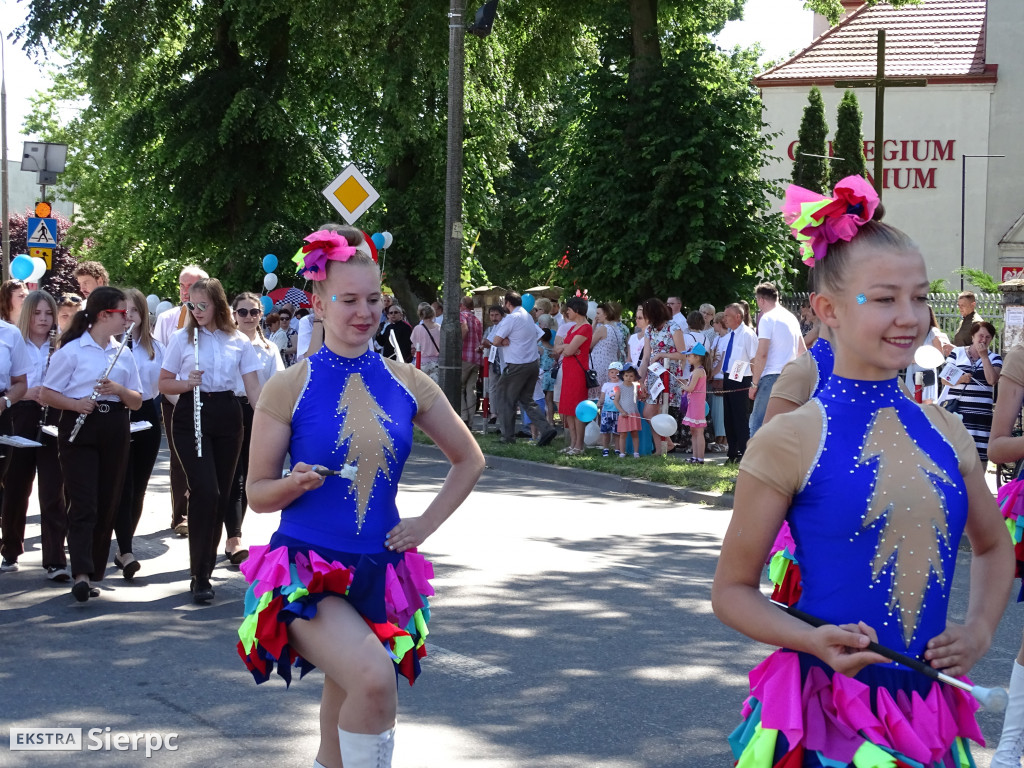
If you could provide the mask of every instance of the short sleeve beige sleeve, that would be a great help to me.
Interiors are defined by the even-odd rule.
[[[1020,386],[1024,387],[1024,346],[1017,345],[1003,357],[1003,365],[1000,377],[1009,379],[1012,382]]]
[[[968,475],[981,461],[974,441],[958,417],[936,404],[927,404],[922,407],[931,422],[946,438],[953,446],[958,458],[959,468],[962,476]]]
[[[795,411],[777,416],[760,428],[750,441],[739,468],[790,499],[800,490],[817,455],[822,438],[822,413],[817,403],[806,403]]]
[[[771,398],[779,398],[802,406],[810,399],[814,385],[817,379],[817,365],[810,353],[803,353],[786,364],[772,388]]]
[[[293,412],[308,379],[309,367],[309,360],[303,360],[287,369],[277,373],[268,380],[264,386],[255,409],[262,411],[276,420],[290,426]]]
[[[439,386],[426,374],[411,364],[398,362],[394,360],[384,359],[384,363],[395,378],[411,393],[417,404],[417,412],[426,412],[443,393]]]

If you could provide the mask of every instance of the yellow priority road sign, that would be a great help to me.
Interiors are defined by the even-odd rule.
[[[321,192],[331,204],[341,215],[350,226],[381,197],[354,164],[350,164]]]

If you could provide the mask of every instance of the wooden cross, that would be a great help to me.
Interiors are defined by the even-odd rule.
[[[886,87],[923,87],[927,85],[927,80],[923,78],[898,78],[886,79],[885,74],[885,30],[880,28],[877,32],[877,67],[875,79],[844,81],[836,81],[834,85],[838,88],[875,88],[874,168],[873,177],[874,185],[880,201],[883,193],[883,169],[882,165],[883,155],[884,96]]]

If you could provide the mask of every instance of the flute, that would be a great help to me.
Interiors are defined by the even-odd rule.
[[[107,379],[122,352],[128,345],[125,343],[120,345],[110,364],[98,381],[90,397],[90,401],[96,401],[99,395],[100,382]],[[69,443],[73,442],[85,421],[87,413],[81,413],[77,418],[68,439]],[[125,334],[126,338],[130,338],[135,326],[134,321],[129,327]]]
[[[202,404],[200,396],[200,388],[198,384],[194,389],[193,407],[194,419],[194,427],[196,450],[197,457],[202,457],[202,443],[201,410]],[[197,372],[200,368],[199,335],[199,327],[197,326],[194,332],[194,357],[195,369]]]
[[[55,347],[55,342],[57,331],[56,325],[50,329],[48,336],[49,342],[49,349],[43,373],[43,379],[45,379]],[[49,405],[47,404],[42,407],[41,416],[37,430],[36,442],[41,442],[43,433],[43,428],[48,417]]]

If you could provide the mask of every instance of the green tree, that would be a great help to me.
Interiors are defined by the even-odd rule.
[[[824,194],[830,191],[830,173],[827,146],[828,127],[826,121],[824,104],[821,92],[816,86],[811,88],[808,97],[808,104],[805,108],[798,133],[798,143],[795,149],[792,180],[797,185]]]
[[[866,162],[863,150],[862,116],[856,96],[852,90],[846,90],[838,108],[835,138],[833,145],[833,153],[836,157],[831,166],[831,175],[835,182],[848,176],[866,177]]]

